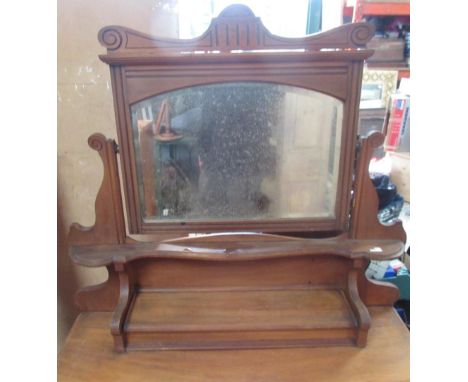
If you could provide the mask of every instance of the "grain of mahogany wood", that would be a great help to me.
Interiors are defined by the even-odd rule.
[[[409,332],[392,307],[369,307],[373,323],[368,335],[368,344],[365,348],[345,347],[215,351],[185,351],[114,353],[112,339],[108,332],[109,313],[84,313],[80,315],[71,331],[59,356],[58,367],[58,381],[65,382],[91,381],[95,382],[120,381],[134,382],[151,381],[178,382],[220,382],[260,381],[265,382],[285,381],[298,382],[361,382],[365,381],[378,382],[400,382],[409,381]]]

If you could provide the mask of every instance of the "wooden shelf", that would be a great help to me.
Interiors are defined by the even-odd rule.
[[[136,242],[132,244],[71,246],[71,256],[76,263],[87,266],[111,266],[118,274],[119,294],[111,325],[116,351],[138,350],[272,348],[277,347],[308,347],[320,345],[346,345],[365,346],[370,320],[366,306],[361,299],[357,284],[363,288],[366,301],[372,301],[372,285],[365,281],[364,270],[369,260],[386,260],[401,256],[404,247],[402,242],[390,240],[306,239],[254,233],[230,233],[181,238],[158,243],[150,242]],[[394,290],[383,293],[384,299],[394,300]]]
[[[285,289],[279,288],[266,288],[255,290],[227,289],[149,290],[137,293],[128,316],[126,326],[128,350],[140,350],[155,349],[160,350],[175,349],[272,348],[282,346],[310,346],[328,344],[341,345],[349,345],[354,343],[357,329],[357,321],[343,290],[336,288],[321,288],[306,286],[297,286]],[[326,332],[327,338],[323,340]]]
[[[196,238],[185,237],[180,239],[158,243],[150,242],[136,242],[132,244],[71,246],[70,255],[77,264],[93,267],[110,265],[114,262],[125,263],[141,259],[156,259],[167,258],[188,260],[219,261],[237,262],[248,260],[262,260],[290,256],[320,256],[326,254],[332,254],[351,259],[363,258],[371,260],[388,260],[396,258],[401,255],[403,246],[401,242],[394,240],[373,240],[325,239],[299,239],[272,235],[239,233],[235,235],[211,234]]]
[[[364,348],[344,347],[302,348],[230,351],[155,351],[133,352],[123,355],[116,355],[113,351],[112,339],[108,332],[108,323],[111,318],[111,313],[85,313],[78,317],[58,357],[58,381],[63,382],[95,381],[104,382],[127,381],[131,382],[144,381],[184,382],[201,381],[205,382],[280,381],[308,382],[313,381],[342,382],[360,382],[364,381],[381,382],[410,381],[410,333],[394,309],[389,306],[369,307],[373,325],[369,331],[368,345]]]
[[[398,1],[391,2],[393,1],[370,2],[363,0],[357,0],[353,18],[353,22],[360,22],[367,16],[410,16],[410,2]],[[367,62],[367,67],[380,70],[390,69],[393,70],[398,70],[398,82],[402,78],[410,78],[410,69],[405,62],[398,63],[390,62],[387,63],[383,62]]]
[[[410,16],[410,3],[398,1],[394,2],[369,2],[357,0],[356,7],[353,21],[356,22],[362,21],[365,16]]]
[[[377,289],[364,278],[364,270],[369,260],[388,260],[401,256],[404,248],[402,241],[388,240],[306,239],[254,233],[230,233],[181,238],[158,243],[150,242],[137,242],[129,244],[88,246],[71,246],[71,256],[76,263],[87,266],[111,266],[118,274],[119,294],[111,325],[116,351],[138,350],[272,348],[277,347],[311,347],[319,345],[346,345],[365,346],[370,320],[366,306],[359,295],[358,284],[362,287],[366,302],[372,301],[372,288]],[[390,289],[383,294],[384,299],[395,300],[395,291]]]

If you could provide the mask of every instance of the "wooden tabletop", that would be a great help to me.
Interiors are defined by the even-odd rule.
[[[315,381],[338,382],[398,382],[409,381],[409,332],[392,307],[369,307],[372,320],[372,325],[369,331],[367,347],[363,349],[352,347],[333,347],[289,349],[203,351],[163,351],[133,352],[118,354],[114,352],[109,327],[111,313],[82,313],[77,319],[59,356],[58,367],[58,380],[62,382],[83,381],[122,381],[205,382],[215,381],[236,382]]]

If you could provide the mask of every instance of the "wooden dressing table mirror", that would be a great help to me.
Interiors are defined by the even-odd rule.
[[[364,272],[370,260],[389,260],[403,255],[405,234],[400,223],[385,227],[377,221],[377,197],[367,170],[373,150],[384,142],[380,132],[357,138],[357,122],[363,61],[374,52],[365,48],[375,29],[368,23],[348,24],[326,32],[302,38],[285,38],[272,35],[248,7],[236,5],[226,8],[199,39],[183,40],[156,38],[119,26],[104,27],[99,34],[99,41],[108,51],[99,58],[110,66],[119,144],[97,133],[89,138],[89,146],[98,152],[104,164],[104,178],[96,200],[96,223],[88,228],[73,223],[69,236],[71,258],[78,264],[91,267],[106,266],[110,276],[104,284],[78,290],[75,300],[82,312],[91,312],[76,321],[100,322],[100,312],[111,312],[110,326],[93,327],[102,342],[113,338],[113,351],[105,344],[105,354],[123,353],[119,362],[137,362],[135,357],[165,357],[186,350],[233,349],[306,348],[320,355],[346,348],[346,352],[368,352],[368,333],[373,330],[373,312],[386,312],[386,318],[377,318],[379,325],[386,320],[398,326],[396,315],[391,308],[399,296],[396,286],[367,279]],[[406,346],[406,334],[399,335]]]

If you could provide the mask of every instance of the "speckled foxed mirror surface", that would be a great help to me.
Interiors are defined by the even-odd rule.
[[[249,82],[231,82],[190,87],[157,95],[131,105],[131,114],[141,216],[145,222],[172,221],[204,221],[335,218],[335,210],[340,160],[340,151],[343,117],[343,104],[340,100],[312,90],[273,83]]]

